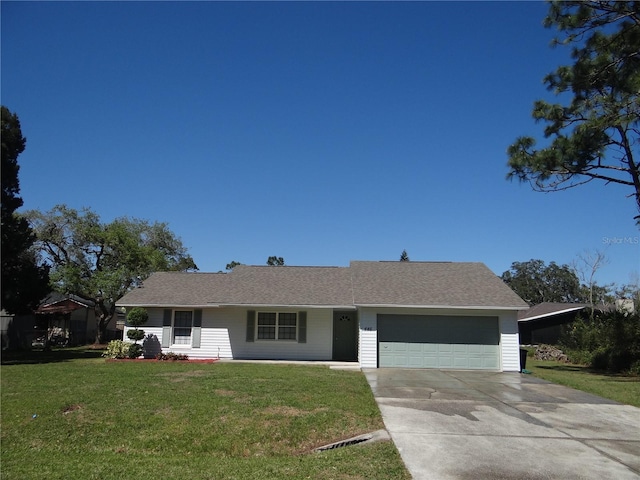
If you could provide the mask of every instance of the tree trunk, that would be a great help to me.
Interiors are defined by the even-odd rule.
[[[115,303],[111,303],[107,308],[104,299],[98,298],[95,305],[96,323],[97,328],[95,342],[97,344],[104,344],[107,338],[107,328],[115,313]]]
[[[102,327],[101,323],[99,320],[97,323],[97,327],[95,341],[94,343],[97,345],[103,344],[105,343],[106,333],[106,328]]]

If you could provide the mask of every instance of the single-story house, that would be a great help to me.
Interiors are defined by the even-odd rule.
[[[40,305],[36,311],[36,329],[44,330],[50,343],[69,345],[81,345],[95,342],[97,330],[97,323],[95,311],[95,301],[75,295],[52,292]],[[106,327],[106,340],[120,338],[124,327],[124,314],[117,312]]]
[[[520,371],[517,312],[528,308],[527,304],[482,263],[461,262],[353,261],[349,267],[237,266],[229,273],[193,273],[163,272],[153,274],[139,287],[126,294],[118,303],[121,308],[143,307],[149,312],[149,321],[143,328],[146,333],[145,348],[148,354],[158,351],[188,354],[190,358],[279,359],[354,361],[362,368],[393,367],[475,369],[502,371]]]
[[[97,325],[93,301],[76,295],[52,292],[40,302],[38,307],[33,313],[22,315],[11,315],[2,310],[0,314],[0,332],[2,336],[2,348],[23,349],[56,345],[72,346],[93,343],[96,337]],[[107,327],[107,339],[121,338],[124,327],[124,314],[116,314]]]

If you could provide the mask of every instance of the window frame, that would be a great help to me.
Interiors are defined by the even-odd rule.
[[[294,343],[298,342],[299,334],[299,312],[263,310],[265,311],[257,311],[255,318],[254,339],[258,342],[290,342]],[[267,328],[273,327],[274,331],[274,338],[268,338],[260,337],[260,327]],[[260,324],[260,316],[266,314],[275,315],[275,324]],[[283,324],[280,323],[280,316],[282,315],[288,317],[282,319],[283,322],[291,320],[290,316],[293,316],[295,321],[295,325]],[[292,338],[290,335],[282,335],[286,331],[290,331],[294,328],[294,334]]]
[[[182,348],[188,348],[192,347],[193,343],[193,337],[194,321],[195,313],[193,309],[188,310],[186,309],[174,309],[172,314],[171,335],[171,347]],[[176,327],[176,314],[180,312],[181,313],[190,313],[189,339],[188,343],[176,343],[176,328],[180,329],[186,329],[187,327],[180,326]]]

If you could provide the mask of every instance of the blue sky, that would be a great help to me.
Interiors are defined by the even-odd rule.
[[[323,2],[317,3],[127,2],[2,2],[1,103],[19,115],[28,146],[19,159],[21,190],[25,209],[48,210],[60,202],[74,208],[91,207],[105,222],[122,215],[168,223],[190,251],[201,271],[218,271],[231,261],[263,265],[269,255],[283,256],[288,265],[348,265],[349,260],[397,260],[405,248],[412,260],[482,261],[499,275],[514,262],[535,258],[567,264],[586,251],[602,250],[610,261],[598,274],[599,283],[636,281],[640,266],[640,233],[633,222],[634,202],[623,187],[599,184],[554,194],[534,193],[528,185],[507,181],[506,149],[519,135],[540,135],[542,128],[530,118],[533,101],[550,97],[542,81],[545,74],[570,61],[567,49],[548,47],[554,32],[541,26],[548,6],[540,2]]]

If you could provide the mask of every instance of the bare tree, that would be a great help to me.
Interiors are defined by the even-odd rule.
[[[577,255],[577,259],[572,262],[572,268],[580,280],[587,293],[588,302],[591,308],[591,315],[593,318],[594,308],[597,303],[605,303],[608,297],[608,293],[613,286],[613,284],[602,286],[597,285],[596,279],[596,275],[598,271],[609,263],[609,261],[604,253],[598,250],[592,251],[587,250]]]

